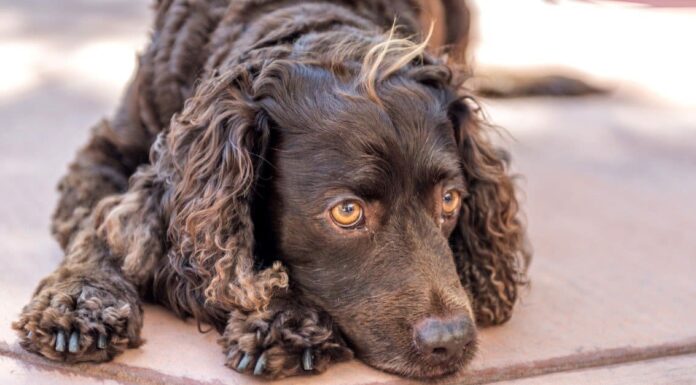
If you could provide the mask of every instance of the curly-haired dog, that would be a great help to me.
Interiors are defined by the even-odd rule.
[[[141,344],[142,299],[159,302],[183,317],[191,316],[218,329],[227,365],[239,371],[272,377],[324,371],[329,363],[356,356],[379,369],[408,376],[433,377],[457,371],[474,355],[477,327],[505,322],[510,316],[528,257],[512,181],[506,171],[505,154],[492,147],[461,83],[461,76],[440,58],[424,53],[425,43],[411,42],[427,40],[421,27],[422,9],[412,0],[294,1],[290,0],[160,0],[152,38],[115,118],[99,123],[60,184],[61,198],[53,219],[53,232],[67,254],[55,272],[43,279],[15,325],[22,347],[51,359],[71,362],[108,360],[125,349]],[[449,15],[440,34],[444,43],[458,38],[456,19]],[[442,1],[440,9],[457,6],[455,1]]]

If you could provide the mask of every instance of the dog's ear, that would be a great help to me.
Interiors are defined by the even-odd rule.
[[[178,289],[204,298],[214,309],[250,311],[266,308],[275,290],[287,287],[289,277],[279,262],[264,270],[257,271],[253,254],[254,234],[251,211],[254,187],[268,146],[270,131],[268,120],[253,98],[254,71],[249,68],[240,67],[210,78],[201,84],[180,115],[174,117],[163,145],[160,175],[167,175],[169,190],[165,195],[165,211],[169,214],[168,237],[173,246],[168,259],[179,275]]]
[[[518,204],[515,194],[514,184],[507,170],[507,153],[495,148],[489,140],[485,131],[488,127],[484,121],[473,113],[469,99],[458,98],[449,104],[449,114],[452,121],[461,158],[461,163],[468,194],[463,199],[459,222],[449,239],[462,283],[472,295],[477,323],[483,326],[503,323],[509,319],[518,295],[518,286],[526,281],[525,275],[530,256],[525,237],[524,227],[518,216]]]

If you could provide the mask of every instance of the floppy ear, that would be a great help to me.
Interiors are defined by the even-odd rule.
[[[525,228],[518,218],[518,206],[513,183],[507,169],[507,153],[496,149],[485,135],[486,123],[472,113],[465,100],[459,99],[452,103],[449,110],[455,129],[465,181],[469,194],[463,200],[459,222],[450,238],[450,242],[462,283],[472,296],[477,323],[483,326],[503,323],[509,319],[518,294],[519,285],[525,282],[526,267],[530,259],[530,253],[526,248]]]
[[[264,113],[257,107],[252,94],[253,76],[248,68],[240,67],[207,80],[198,87],[196,95],[189,100],[181,114],[173,119],[164,143],[153,152],[161,157],[156,162],[169,187],[164,197],[164,210],[169,215],[168,238],[172,245],[168,261],[175,271],[167,286],[173,285],[178,297],[172,305],[178,307],[204,299],[207,306],[223,311],[234,309],[242,311],[255,311],[266,308],[275,290],[287,287],[289,277],[279,262],[261,271],[255,270],[254,247],[254,232],[251,214],[254,187],[267,148],[270,130]],[[194,316],[200,316],[194,305],[188,305]]]

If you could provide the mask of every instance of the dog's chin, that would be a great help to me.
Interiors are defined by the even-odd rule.
[[[444,378],[455,375],[464,369],[472,360],[475,355],[477,349],[477,345],[475,340],[466,346],[455,359],[446,362],[438,363],[427,362],[414,353],[410,353],[405,357],[400,357],[394,358],[386,362],[368,362],[368,364],[383,371],[401,376],[420,379],[435,379]]]

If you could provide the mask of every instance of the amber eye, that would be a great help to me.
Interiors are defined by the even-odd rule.
[[[351,200],[347,200],[341,202],[333,207],[330,212],[332,218],[336,224],[342,227],[351,227],[359,223],[363,216],[363,208],[357,201]]]
[[[455,213],[455,212],[459,207],[461,199],[461,196],[459,192],[455,190],[449,190],[443,195],[442,202],[442,206],[443,214],[447,215],[451,215]]]

